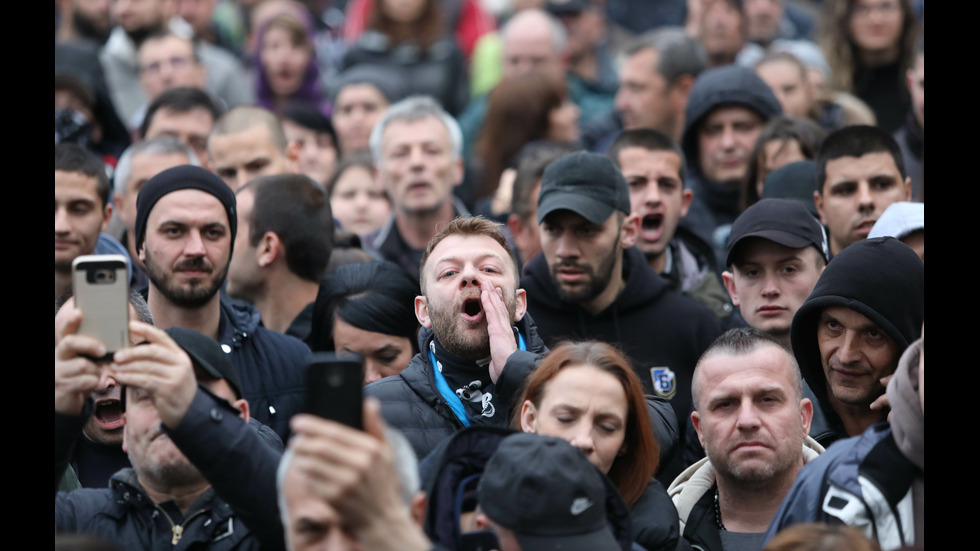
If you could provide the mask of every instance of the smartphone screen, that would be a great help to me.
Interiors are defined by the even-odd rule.
[[[363,431],[362,410],[362,388],[364,361],[361,355],[354,353],[337,354],[332,352],[319,352],[311,354],[307,364],[306,412],[342,423]]]

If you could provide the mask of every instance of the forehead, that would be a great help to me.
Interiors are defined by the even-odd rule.
[[[667,150],[652,150],[637,146],[622,149],[619,154],[619,162],[624,173],[628,171],[644,171],[649,170],[666,171],[672,173],[675,177],[679,177],[681,158],[677,153]]]
[[[763,63],[756,68],[756,72],[765,80],[771,79],[774,80],[802,80],[804,74],[801,68],[786,60],[777,59]]]
[[[67,199],[73,199],[80,198],[91,199],[97,202],[101,202],[97,190],[98,182],[97,178],[80,173],[56,170],[55,173],[55,196]]]
[[[561,387],[558,391],[574,386],[585,386],[590,389],[595,390],[601,389],[615,394],[618,401],[626,408],[626,392],[621,381],[614,375],[591,364],[574,364],[561,367],[544,387],[543,397],[548,397],[548,391],[553,387]],[[551,393],[552,399],[561,399],[562,392]]]
[[[449,145],[449,135],[448,131],[441,121],[433,116],[427,116],[416,120],[392,120],[385,129],[383,135],[383,142],[387,147],[416,143],[437,143]]]
[[[215,196],[197,189],[182,189],[162,196],[153,207],[148,216],[148,226],[174,221],[173,222],[189,223],[193,221],[199,221],[204,224],[219,223],[228,226],[227,214],[222,204]]]
[[[510,255],[497,241],[486,235],[450,235],[439,242],[431,251],[427,259],[426,271],[435,270],[440,263],[476,261],[488,258],[494,258],[511,266]]]
[[[851,156],[845,156],[826,161],[825,169],[828,184],[838,181],[860,180],[875,176],[888,175],[900,179],[900,174],[892,156],[887,152],[872,152],[859,157]]]
[[[336,101],[338,107],[346,104],[355,103],[366,103],[381,104],[386,103],[384,96],[374,85],[365,83],[349,85],[345,87],[338,93]]]
[[[703,360],[698,368],[697,375],[704,396],[729,391],[735,388],[754,390],[766,386],[774,386],[790,390],[795,387],[794,368],[786,352],[775,344],[764,344],[748,353],[734,354],[722,352],[714,354]]]
[[[628,72],[634,76],[638,76],[637,73],[645,73],[651,75],[660,75],[656,68],[659,64],[659,53],[653,48],[645,48],[628,57],[624,65],[623,72]]]
[[[761,122],[762,119],[760,115],[750,108],[738,105],[726,105],[714,109],[705,117],[705,121],[702,127],[720,124],[742,122]]]
[[[193,48],[191,43],[185,40],[175,36],[167,36],[162,38],[146,41],[140,48],[138,54],[141,60],[151,57],[157,57],[177,53],[183,53],[189,56],[193,54]]]
[[[542,19],[539,25],[534,26],[527,24],[516,27],[507,34],[503,44],[504,55],[549,55],[555,52],[553,38],[546,21]]]
[[[828,306],[821,311],[821,319],[831,319],[835,320],[847,329],[875,329],[880,331],[880,328],[873,322],[861,313],[844,306]],[[882,331],[882,335],[888,336]]]
[[[164,134],[188,131],[196,131],[203,135],[207,135],[213,125],[214,120],[210,112],[203,108],[195,108],[185,111],[177,111],[167,108],[161,108],[155,113],[146,133],[146,139],[160,136]]]
[[[126,183],[131,183],[143,179],[149,178],[166,169],[189,163],[189,159],[186,155],[179,153],[148,153],[144,152],[133,155],[130,176]]]

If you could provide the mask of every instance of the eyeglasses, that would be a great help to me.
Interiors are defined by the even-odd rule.
[[[168,59],[161,60],[152,62],[142,67],[141,69],[144,74],[154,75],[158,74],[162,71],[165,64],[168,64],[175,70],[183,69],[191,65],[192,61],[189,57],[183,57],[175,56]]]
[[[870,3],[858,3],[853,6],[852,11],[852,16],[864,18],[869,17],[873,12],[877,12],[883,16],[892,15],[900,11],[900,5],[898,1],[888,1],[874,4]]]

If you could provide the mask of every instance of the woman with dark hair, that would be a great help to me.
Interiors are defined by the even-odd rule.
[[[910,101],[905,85],[905,74],[913,59],[913,51],[918,29],[914,14],[908,0],[834,0],[825,2],[820,43],[831,69],[831,86],[836,90],[853,94],[867,104],[873,111],[879,127],[890,133],[901,125],[909,109]]]
[[[343,159],[339,164],[327,183],[326,190],[331,206],[333,216],[344,230],[359,235],[367,234],[381,227],[390,215],[391,209],[391,202],[383,186],[374,176],[374,165],[369,153],[357,153]]]
[[[279,114],[291,103],[301,103],[316,108],[325,114],[329,113],[321,80],[312,39],[313,33],[312,21],[302,21],[290,13],[282,13],[271,18],[259,32],[256,57],[257,104]]]
[[[659,464],[659,447],[652,429],[642,385],[628,360],[612,346],[602,342],[562,342],[548,354],[528,380],[514,415],[514,425],[522,431],[563,438],[582,451],[588,459],[610,478],[632,510],[634,540],[648,550],[674,550],[678,544],[679,530],[677,513],[662,484],[653,477]]]
[[[419,293],[418,284],[395,264],[383,261],[372,262],[340,266],[322,280],[314,306],[310,337],[307,342],[312,351],[350,351],[360,353],[365,359],[364,384],[400,373],[418,351],[417,336],[419,325],[414,310],[414,299]]]
[[[437,0],[379,0],[371,13],[368,26],[344,56],[342,70],[364,64],[376,65],[384,69],[392,92],[391,103],[412,95],[428,95],[434,97],[448,113],[457,117],[469,100],[468,75],[463,54],[451,35],[447,33]]]
[[[569,144],[576,142],[580,135],[578,124],[579,109],[569,98],[565,82],[557,76],[538,71],[502,80],[488,95],[485,121],[475,147],[475,154],[481,168],[481,178],[477,193],[478,199],[492,196],[497,188],[504,170],[513,167],[521,148],[532,141],[543,140]]]
[[[758,137],[750,157],[741,195],[742,212],[760,199],[764,181],[770,172],[794,162],[815,158],[821,144],[827,133],[813,120],[781,115],[772,119],[766,124]]]

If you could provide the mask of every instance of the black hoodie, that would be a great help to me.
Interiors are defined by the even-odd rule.
[[[844,306],[866,317],[882,331],[903,351],[919,337],[924,315],[924,265],[914,251],[895,238],[883,237],[860,241],[845,248],[829,262],[810,295],[795,315],[791,329],[792,347],[804,378],[819,401],[830,429],[824,434],[816,434],[811,429],[811,436],[825,447],[846,435],[839,417],[829,402],[826,377],[816,336],[820,315],[827,307]]]
[[[539,333],[550,348],[560,340],[596,340],[618,345],[630,360],[646,391],[669,400],[679,420],[687,419],[691,410],[691,382],[694,368],[701,354],[713,340],[721,334],[721,324],[717,317],[703,305],[668,289],[664,280],[649,267],[641,251],[634,246],[624,252],[623,265],[624,288],[611,305],[596,315],[592,315],[577,304],[560,300],[544,255],[539,255],[528,264],[521,286],[526,290],[528,310],[535,319]]]

